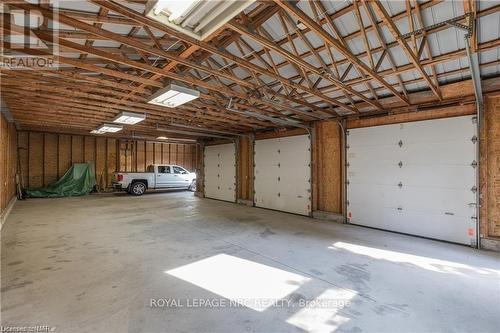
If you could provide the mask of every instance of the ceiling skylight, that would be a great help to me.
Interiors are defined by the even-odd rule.
[[[204,40],[230,20],[246,8],[257,0],[240,0],[236,1],[228,0],[157,0],[150,1],[146,9],[146,16],[156,20],[174,29],[199,40]]]

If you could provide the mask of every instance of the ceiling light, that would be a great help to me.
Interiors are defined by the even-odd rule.
[[[96,130],[91,130],[90,133],[93,134],[103,134],[106,132],[102,131],[95,129]]]
[[[166,87],[167,88],[162,89],[157,92],[149,99],[148,103],[168,107],[173,108],[186,103],[192,100],[199,98],[200,94],[199,91],[171,84]]]
[[[307,26],[305,25],[301,22],[300,21],[297,25],[297,26],[300,30],[304,30],[307,29]]]
[[[105,133],[115,133],[122,130],[123,128],[123,126],[114,124],[110,124],[106,123],[102,125],[96,130]]]
[[[168,138],[164,136],[160,136],[155,139],[162,140],[168,140]]]
[[[199,40],[204,40],[241,12],[257,0],[219,1],[195,0],[156,0],[148,2],[145,13],[147,17],[154,19],[174,29]]]
[[[132,124],[136,124],[146,119],[146,118],[145,114],[134,113],[128,112],[121,112],[113,121],[113,122],[123,124],[128,124],[128,125]]]

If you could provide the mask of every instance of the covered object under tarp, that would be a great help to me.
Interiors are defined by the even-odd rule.
[[[45,197],[62,197],[79,196],[87,194],[91,192],[96,184],[94,165],[91,163],[77,163],[68,169],[68,171],[58,180],[50,184],[45,187],[25,190],[28,197],[36,197],[40,198]]]

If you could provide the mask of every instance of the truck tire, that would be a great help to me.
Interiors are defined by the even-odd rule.
[[[196,192],[196,180],[193,180],[188,188],[189,191]]]
[[[130,190],[129,193],[136,196],[140,196],[144,194],[146,190],[146,185],[145,183],[140,181],[135,181],[137,182],[133,182],[130,186]]]

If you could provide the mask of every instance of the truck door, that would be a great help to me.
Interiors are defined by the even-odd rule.
[[[190,184],[189,174],[184,168],[177,166],[172,166],[174,176],[176,185],[178,187],[188,187]]]
[[[159,166],[157,167],[156,180],[156,188],[172,187],[176,187],[175,182],[174,175],[172,174],[170,166]]]

